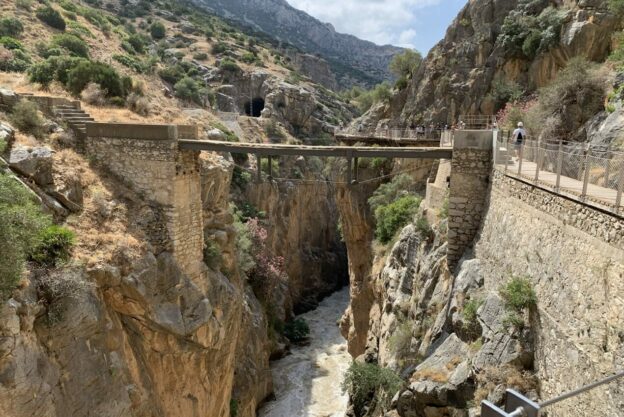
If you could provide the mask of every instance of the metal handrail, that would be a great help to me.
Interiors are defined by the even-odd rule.
[[[542,410],[548,407],[568,399],[572,398],[596,388],[624,377],[624,369],[610,376],[577,389],[565,393],[551,399],[542,402],[536,405],[536,404],[513,391],[514,398],[521,401],[525,400],[526,404],[518,407],[510,413],[501,412],[500,417],[520,417],[529,415],[531,413],[539,415]]]

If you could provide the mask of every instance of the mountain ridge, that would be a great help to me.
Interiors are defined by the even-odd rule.
[[[323,22],[292,6],[283,0],[189,0],[195,5],[207,9],[220,16],[247,24],[268,34],[283,42],[287,42],[309,53],[318,54],[328,61],[341,87],[349,87],[355,85],[370,87],[383,81],[394,78],[387,68],[393,57],[405,49],[390,45],[379,46],[372,42],[360,39],[352,35],[339,33],[330,23]]]

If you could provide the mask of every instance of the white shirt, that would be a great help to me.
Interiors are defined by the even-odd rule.
[[[514,130],[513,135],[513,141],[516,142],[518,141],[519,136],[523,136],[521,140],[525,140],[527,138],[527,134],[524,128],[518,128]]]

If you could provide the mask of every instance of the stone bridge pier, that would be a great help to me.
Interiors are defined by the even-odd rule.
[[[172,253],[182,271],[202,288],[201,277],[204,270],[203,261],[203,227],[199,165],[199,151],[179,151],[178,140],[180,136],[193,139],[197,134],[197,129],[189,126],[91,123],[87,125],[87,135],[85,147],[88,156],[103,166],[142,198],[151,207],[152,217],[144,219],[143,228],[147,230],[150,240],[157,254],[166,251]]]
[[[448,218],[448,248],[447,257],[449,268],[454,269],[464,252],[472,246],[483,219],[492,171],[493,155],[494,131],[490,130],[460,130],[455,132],[454,137],[453,155],[451,165]]]

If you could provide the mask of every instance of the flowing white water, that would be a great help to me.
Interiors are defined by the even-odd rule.
[[[345,288],[322,301],[318,308],[300,316],[306,320],[310,327],[310,342],[309,346],[293,347],[291,355],[272,363],[272,369],[276,399],[264,405],[259,412],[259,417],[344,417],[349,398],[343,394],[340,386],[344,375],[352,360],[347,351],[346,342],[340,333],[337,322],[348,305],[349,299],[349,289]]]

